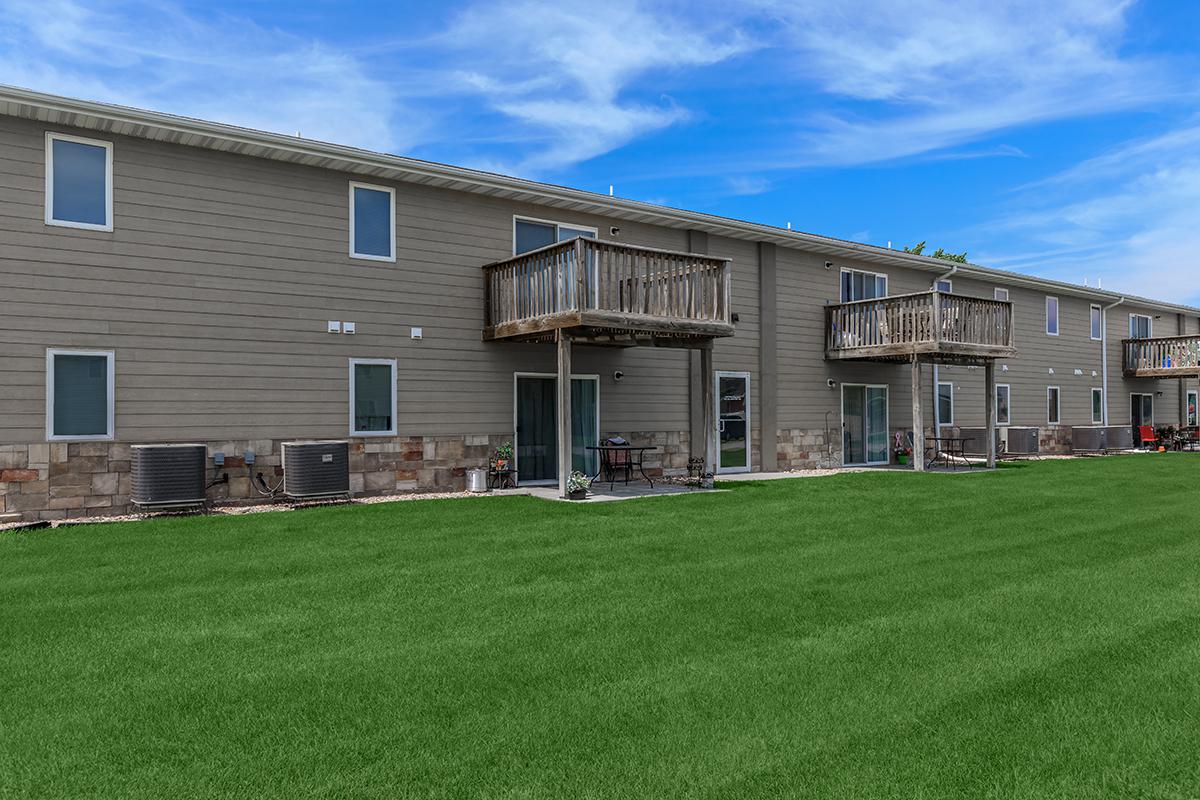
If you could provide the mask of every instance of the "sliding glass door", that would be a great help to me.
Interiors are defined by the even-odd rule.
[[[515,454],[519,480],[523,482],[557,481],[557,379],[551,375],[521,374],[516,377],[515,410]],[[591,475],[598,470],[598,454],[587,446],[598,444],[599,430],[598,407],[598,376],[572,377],[571,386],[572,469]]]
[[[843,462],[847,465],[873,465],[889,463],[888,387],[883,385],[843,385]]]

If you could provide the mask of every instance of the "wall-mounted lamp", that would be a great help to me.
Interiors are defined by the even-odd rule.
[[[613,374],[613,378],[614,382],[619,382],[623,380],[624,374],[622,370],[616,370]]]
[[[833,378],[829,378],[826,382],[827,387],[830,389],[835,389],[837,386],[837,382]]]
[[[731,312],[731,322],[735,324],[738,323],[740,318],[738,312]]]
[[[616,226],[610,226],[610,235],[614,237],[619,236],[620,232],[620,228]]]
[[[825,261],[824,264],[825,269],[829,270],[833,267],[833,262],[829,261]]]

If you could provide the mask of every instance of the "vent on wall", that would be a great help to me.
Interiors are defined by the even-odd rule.
[[[131,445],[131,501],[136,505],[149,508],[182,508],[202,505],[205,500],[206,478],[206,446],[201,444]]]
[[[329,497],[349,494],[349,484],[348,441],[310,441],[306,442],[287,442],[283,444],[284,494],[293,498],[308,498]]]

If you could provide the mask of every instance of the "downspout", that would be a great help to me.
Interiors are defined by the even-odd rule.
[[[939,389],[939,364],[935,361],[933,368],[933,416],[935,423],[935,435],[940,450],[940,429],[941,425],[940,414]],[[957,263],[947,272],[934,278],[931,284],[931,290],[936,290],[938,282],[949,279],[960,269]]]
[[[1107,344],[1108,340],[1107,325],[1107,314],[1109,310],[1125,302],[1123,295],[1116,301],[1102,308],[1102,382],[1103,404],[1103,423],[1105,427],[1109,426],[1109,401]]]

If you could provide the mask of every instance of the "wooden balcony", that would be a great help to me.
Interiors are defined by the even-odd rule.
[[[826,359],[909,360],[916,356],[925,360],[969,362],[1015,356],[1012,306],[1009,302],[930,291],[826,306]]]
[[[1200,335],[1192,335],[1123,340],[1123,370],[1126,377],[1191,377],[1200,376]]]
[[[581,343],[629,346],[641,344],[690,347],[703,340],[734,335],[730,306],[730,260],[703,255],[664,251],[580,237],[484,266],[485,314],[484,340],[553,341],[558,331]]]

